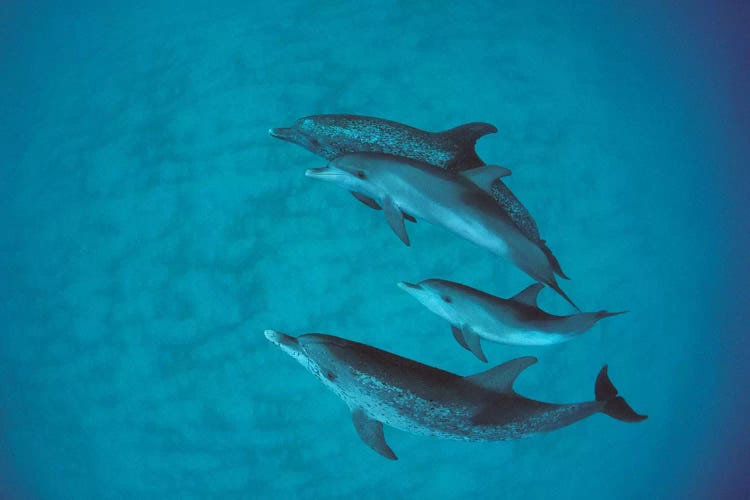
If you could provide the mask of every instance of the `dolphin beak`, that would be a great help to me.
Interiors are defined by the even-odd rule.
[[[415,292],[420,291],[422,290],[422,286],[418,284],[414,284],[407,282],[402,282],[397,282],[397,286],[401,289],[405,291],[410,294],[412,294]]]
[[[273,137],[278,138],[283,140],[292,141],[295,134],[295,130],[291,128],[272,128],[267,132]]]
[[[266,329],[264,333],[266,338],[271,342],[276,345],[282,348],[291,348],[298,347],[298,338],[270,329]]]

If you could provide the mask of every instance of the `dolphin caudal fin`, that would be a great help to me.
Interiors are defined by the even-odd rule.
[[[604,365],[597,377],[595,384],[595,400],[605,402],[601,411],[611,417],[624,422],[639,422],[647,419],[647,416],[638,414],[629,406],[625,399],[618,395],[617,390],[612,383],[608,376],[608,365]]]
[[[568,296],[560,287],[556,281],[553,276],[553,280],[550,282],[546,282],[544,283],[555,291],[571,305],[579,312],[581,312],[581,310]]]
[[[562,278],[566,280],[571,280],[564,272],[561,268],[559,262],[547,245],[545,240],[539,240],[538,244],[547,257],[553,269],[553,272]]]

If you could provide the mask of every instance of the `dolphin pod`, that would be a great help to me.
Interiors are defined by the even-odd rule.
[[[324,334],[307,334],[296,337],[272,330],[265,330],[266,338],[300,363],[346,403],[350,410],[355,428],[361,439],[376,452],[389,459],[396,460],[396,455],[385,441],[383,424],[411,433],[448,439],[472,441],[493,441],[519,439],[533,434],[548,432],[570,425],[597,413],[602,413],[625,422],[637,422],[648,418],[635,412],[618,393],[608,376],[606,364],[601,370],[596,380],[594,401],[565,404],[548,403],[529,399],[515,392],[512,385],[519,374],[538,360],[533,357],[520,357],[475,375],[464,377],[407,359],[371,346]]]
[[[366,152],[383,153],[419,161],[455,173],[485,165],[475,152],[475,143],[480,138],[497,132],[497,128],[489,123],[475,122],[458,126],[442,132],[429,132],[388,120],[366,116],[341,114],[306,116],[299,119],[290,127],[269,129],[269,133],[274,137],[300,145],[311,152],[328,160],[332,160],[345,154]],[[526,208],[499,177],[492,182],[490,194],[526,236],[537,244],[554,259],[544,240],[540,238],[536,223]]]
[[[411,245],[404,221],[424,220],[447,230],[509,261],[537,282],[507,300],[461,284],[434,278],[415,284],[401,281],[398,286],[434,313],[448,321],[456,341],[482,361],[487,362],[480,339],[509,345],[544,346],[568,341],[592,328],[600,320],[623,312],[582,312],[557,283],[557,277],[568,279],[539,233],[534,219],[502,181],[511,172],[505,167],[486,165],[473,149],[478,138],[498,131],[492,124],[475,122],[441,132],[429,132],[384,119],[354,115],[316,115],[298,119],[291,127],[270,129],[269,135],[301,146],[330,161],[325,167],[307,169],[306,176],[341,186],[369,208],[382,211],[389,226],[404,244]],[[324,334],[307,334],[295,337],[273,330],[264,331],[267,339],[302,364],[349,406],[356,431],[365,444],[387,459],[397,459],[384,437],[383,424],[416,434],[471,441],[492,441],[516,439],[565,427],[599,412],[624,422],[638,422],[648,418],[635,412],[616,391],[604,365],[595,382],[595,401],[570,404],[546,403],[525,398],[513,391],[513,382],[520,372],[538,360],[532,357],[518,358],[472,376],[463,377],[363,344]],[[537,298],[544,285],[552,289],[579,312],[565,316],[550,315],[538,307]]]

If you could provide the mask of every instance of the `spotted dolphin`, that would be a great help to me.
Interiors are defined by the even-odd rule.
[[[476,141],[483,136],[498,132],[493,124],[479,122],[469,123],[441,132],[429,132],[396,122],[374,117],[344,114],[310,115],[299,119],[291,127],[270,129],[269,133],[274,137],[297,144],[317,155],[329,160],[350,153],[368,152],[383,153],[412,159],[438,167],[454,173],[486,165],[478,156],[475,150]],[[538,244],[550,257],[558,269],[559,275],[565,277],[556,259],[540,236],[536,223],[526,208],[500,179],[495,179],[491,185],[490,194],[508,213],[511,219],[527,237]]]
[[[375,205],[382,207],[390,227],[406,245],[411,244],[404,224],[405,217],[420,219],[441,226],[498,255],[508,258],[519,268],[537,281],[551,287],[574,307],[578,308],[559,286],[555,277],[556,267],[553,260],[537,244],[526,237],[513,222],[508,215],[486,192],[494,179],[508,175],[510,171],[502,167],[484,166],[455,175],[421,162],[379,153],[355,153],[335,158],[325,167],[307,170],[306,176],[335,183]]]
[[[592,328],[601,319],[621,314],[625,312],[587,312],[563,316],[552,315],[540,309],[536,301],[543,286],[536,282],[509,299],[500,298],[461,284],[441,279],[429,279],[416,284],[401,282],[397,285],[434,313],[450,322],[453,334],[458,343],[482,361],[487,362],[480,343],[481,339],[509,345],[538,346],[555,344],[568,341]]]
[[[513,388],[514,379],[525,369],[538,361],[533,357],[521,357],[472,376],[463,377],[363,344],[324,334],[307,334],[296,337],[272,330],[265,330],[266,338],[298,361],[347,404],[351,412],[354,427],[365,444],[385,458],[396,460],[396,455],[384,439],[383,424],[388,425],[409,433],[466,441],[496,441],[517,439],[562,428],[597,413],[602,413],[623,422],[640,422],[648,417],[636,413],[618,393],[608,376],[606,364],[595,381],[595,401],[567,404],[554,404],[529,399],[516,393]]]

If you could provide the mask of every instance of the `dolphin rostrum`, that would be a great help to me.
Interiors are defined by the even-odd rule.
[[[559,271],[550,255],[537,243],[526,237],[513,222],[506,211],[486,193],[494,179],[509,175],[511,171],[499,166],[484,166],[455,175],[418,161],[377,153],[357,153],[338,157],[324,167],[307,170],[306,176],[332,182],[352,192],[372,206],[381,207],[391,228],[406,245],[410,244],[403,218],[422,219],[433,224],[441,226],[498,255],[509,258],[520,269],[536,280],[552,288],[574,307],[578,308],[558,285],[555,275]]]
[[[480,339],[504,344],[530,346],[550,345],[568,341],[590,329],[601,319],[625,313],[604,311],[580,313],[566,316],[552,315],[540,309],[537,303],[537,297],[543,286],[536,282],[509,299],[500,298],[461,284],[439,279],[429,279],[416,284],[401,282],[397,285],[416,299],[431,311],[450,322],[453,335],[460,345],[471,352],[482,361],[487,362],[481,346]]]
[[[533,434],[556,430],[600,412],[625,422],[637,422],[648,418],[636,413],[618,393],[608,376],[605,364],[595,382],[595,401],[569,404],[552,404],[525,398],[513,390],[513,382],[522,371],[537,361],[535,357],[521,357],[475,375],[464,377],[416,362],[370,346],[323,334],[307,334],[295,337],[272,330],[265,330],[265,337],[303,365],[346,403],[350,409],[355,429],[365,444],[384,457],[395,460],[396,456],[386,442],[383,431],[383,424],[411,433],[465,441],[490,441],[519,439]]]
[[[475,152],[476,141],[483,136],[497,132],[497,127],[488,123],[477,122],[465,124],[442,132],[429,132],[396,122],[375,117],[341,114],[329,114],[304,117],[297,120],[291,127],[269,129],[270,136],[297,144],[317,155],[329,160],[351,153],[370,152],[390,154],[423,162],[454,173],[479,167],[485,164]],[[489,193],[508,213],[511,219],[528,238],[536,242],[548,253],[559,270],[559,265],[544,241],[540,237],[536,223],[527,210],[501,179],[493,179]],[[561,269],[558,274],[564,276]]]

